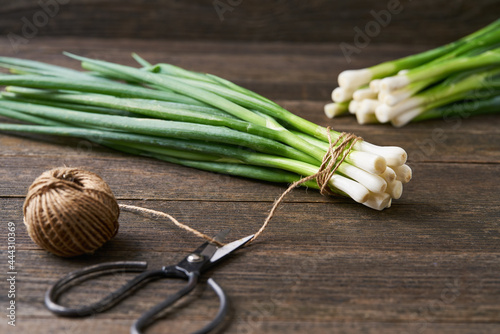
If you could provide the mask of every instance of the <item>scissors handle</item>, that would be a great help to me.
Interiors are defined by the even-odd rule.
[[[58,281],[47,290],[45,297],[45,305],[49,310],[58,315],[68,317],[83,317],[102,312],[109,309],[124,299],[143,285],[152,280],[163,278],[180,278],[188,281],[186,285],[175,293],[169,296],[162,302],[158,304],[143,314],[131,327],[131,334],[141,334],[143,329],[150,325],[156,320],[155,316],[184,296],[193,290],[198,282],[199,272],[187,272],[176,266],[171,266],[156,270],[143,271],[147,268],[147,263],[140,261],[118,261],[114,262],[103,263],[72,272]],[[124,285],[95,303],[77,308],[66,307],[57,303],[57,298],[69,288],[93,277],[114,272],[142,272]],[[197,334],[203,334],[209,332],[220,324],[224,319],[228,310],[228,304],[226,295],[222,288],[212,279],[208,279],[208,284],[217,295],[219,299],[219,309],[216,315],[211,322],[201,329],[195,332]]]
[[[154,322],[155,316],[184,296],[194,289],[194,288],[198,282],[199,275],[192,272],[188,274],[188,284],[174,294],[170,295],[169,297],[146,312],[137,320],[134,323],[131,328],[131,334],[141,334],[142,330]],[[224,291],[213,279],[209,278],[207,282],[212,289],[217,295],[219,299],[219,308],[215,317],[204,327],[193,333],[194,334],[205,334],[216,328],[224,319],[226,317],[228,310],[228,300]]]
[[[147,263],[140,261],[119,261],[115,262],[109,262],[87,267],[81,270],[73,271],[58,281],[47,290],[45,297],[45,305],[49,310],[58,315],[68,317],[82,317],[105,311],[118,303],[129,295],[142,284],[151,279],[162,277],[164,274],[161,270],[155,271],[146,271],[140,274],[115,291],[111,293],[99,301],[92,304],[76,308],[72,308],[61,305],[56,302],[59,296],[69,288],[93,277],[108,273],[125,272],[139,272],[144,271],[147,267]]]

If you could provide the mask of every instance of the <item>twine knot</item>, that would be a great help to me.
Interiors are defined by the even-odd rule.
[[[311,179],[317,178],[315,179],[320,188],[320,193],[323,195],[333,195],[335,194],[328,185],[329,181],[339,167],[343,162],[352,149],[356,142],[362,138],[350,133],[342,133],[335,142],[332,142],[330,132],[330,126],[327,129],[327,134],[329,142],[329,147],[323,158],[322,163],[317,173],[305,179],[300,180],[299,185]]]

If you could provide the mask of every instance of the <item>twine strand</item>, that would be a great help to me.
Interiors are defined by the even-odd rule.
[[[205,234],[185,224],[181,223],[176,219],[172,216],[166,213],[150,209],[134,206],[122,204],[118,204],[120,208],[130,212],[150,215],[168,219],[173,222],[176,226],[189,232],[214,244],[220,247],[224,245],[220,242]]]

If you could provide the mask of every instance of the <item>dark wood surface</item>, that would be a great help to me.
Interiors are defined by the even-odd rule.
[[[373,28],[369,43],[431,43],[442,44],[452,41],[497,19],[500,11],[500,3],[496,0],[421,0],[417,1],[405,0],[355,0],[343,1],[321,0],[274,0],[270,1],[242,0],[131,0],[127,1],[113,0],[18,0],[3,2],[0,11],[0,35],[6,36],[11,32],[22,37],[24,32],[28,40],[41,36],[73,36],[119,38],[153,38],[189,40],[281,41],[353,43],[356,27],[363,31],[370,28],[369,22],[376,21],[375,16],[380,16],[381,29]],[[389,17],[383,16],[384,11]]]
[[[224,329],[229,333],[493,333],[500,332],[500,134],[498,116],[489,116],[450,121],[436,120],[396,129],[385,125],[360,126],[350,117],[328,120],[321,111],[336,83],[336,75],[348,66],[335,44],[248,43],[240,42],[195,42],[119,39],[114,40],[37,37],[19,49],[18,56],[77,68],[78,64],[60,55],[62,50],[132,65],[129,54],[134,50],[152,62],[162,61],[220,75],[262,93],[309,120],[341,130],[353,132],[376,144],[401,146],[407,150],[414,178],[406,187],[402,198],[382,212],[374,211],[345,198],[326,198],[312,190],[296,189],[289,195],[264,235],[253,245],[241,251],[209,274],[225,288],[231,300],[231,315]],[[230,226],[234,238],[245,236],[258,229],[275,199],[287,186],[199,171],[154,160],[130,156],[81,141],[49,137],[0,134],[0,162],[1,254],[3,261],[0,288],[0,302],[5,315],[7,259],[6,247],[7,221],[16,223],[17,319],[15,328],[9,327],[4,314],[0,321],[0,333],[128,333],[131,323],[145,310],[161,300],[178,284],[157,282],[106,313],[83,319],[57,318],[44,308],[43,299],[46,289],[62,275],[84,266],[112,260],[146,260],[152,268],[176,262],[200,243],[199,239],[174,227],[168,222],[121,212],[119,234],[94,254],[71,259],[58,258],[41,250],[29,239],[22,221],[22,206],[27,189],[33,180],[45,170],[63,165],[83,167],[99,174],[107,181],[120,202],[163,211],[208,234]],[[195,295],[201,299],[193,303],[182,302],[164,319],[151,328],[147,333],[190,332],[203,325],[216,311],[216,297],[201,287]],[[370,48],[349,67],[367,66],[388,59],[423,50],[426,46],[385,44]],[[94,299],[126,280],[127,275],[116,275],[77,289],[64,301],[73,305]],[[7,41],[0,43],[3,55],[13,55]]]

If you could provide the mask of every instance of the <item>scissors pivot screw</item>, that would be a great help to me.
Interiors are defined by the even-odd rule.
[[[187,257],[187,261],[191,263],[194,263],[198,262],[203,261],[204,257],[198,254],[193,253]]]

